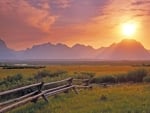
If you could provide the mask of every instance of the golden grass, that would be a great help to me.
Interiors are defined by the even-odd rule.
[[[128,84],[124,84],[124,85],[115,86],[106,88],[98,87],[96,87],[92,90],[87,90],[79,91],[81,92],[77,95],[73,92],[69,93],[68,95],[64,94],[61,94],[56,97],[50,97],[49,99],[50,103],[45,103],[43,100],[35,104],[29,104],[22,107],[17,110],[16,110],[12,113],[149,113],[150,111],[150,88],[149,90],[150,86],[149,84],[136,84],[132,85]],[[104,99],[101,97],[105,97]]]
[[[118,66],[112,65],[50,65],[46,67],[45,70],[52,71],[62,70],[66,71],[71,75],[75,72],[92,72],[96,74],[97,76],[109,74],[115,74],[128,72],[128,71],[137,69],[138,68],[140,67],[136,67],[128,65],[119,65],[121,66],[117,65]],[[27,76],[27,78],[31,76],[41,70],[44,70],[42,69],[4,69],[0,68],[0,79],[1,79],[7,76],[11,76],[15,74],[19,74],[17,73],[24,75],[25,79]],[[146,67],[146,70],[147,68],[150,72],[150,67]]]
[[[46,103],[42,100],[35,104],[31,103],[14,110],[15,111],[9,112],[12,113],[149,113],[150,111],[150,85],[148,84],[124,84],[122,85],[117,85],[112,87],[104,88],[100,87],[96,87],[92,90],[87,90],[79,91],[81,92],[77,95],[73,92],[69,93],[68,95],[64,94],[62,94],[56,97],[49,97],[49,103]],[[129,71],[134,70],[138,68],[144,68],[150,71],[150,67],[138,67],[127,65],[50,65],[45,68],[45,70],[53,71],[62,70],[66,71],[71,75],[75,72],[91,72],[96,74],[96,76],[111,74],[125,73]],[[6,70],[0,69],[0,79],[1,79],[7,76],[11,76],[18,73],[22,74],[26,78],[30,77],[35,73],[36,73],[42,69],[24,69],[10,70]]]

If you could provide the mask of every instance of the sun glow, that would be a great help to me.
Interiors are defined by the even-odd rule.
[[[128,37],[126,38],[134,38],[131,36],[135,35],[137,28],[137,24],[134,22],[129,22],[122,24],[122,29],[121,27],[123,35],[126,36]]]

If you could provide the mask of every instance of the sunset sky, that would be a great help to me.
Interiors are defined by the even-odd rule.
[[[117,42],[125,38],[132,38],[137,40],[144,44],[145,48],[150,49],[150,0],[0,0],[0,38],[7,42],[8,47],[18,50],[24,49],[32,46],[32,45],[44,43],[49,42],[54,43],[63,43],[71,46],[77,43],[88,45],[90,45],[96,48],[103,46],[107,46],[113,43],[113,42]],[[136,24],[136,32],[129,37],[122,33],[122,26],[127,22],[132,22]]]

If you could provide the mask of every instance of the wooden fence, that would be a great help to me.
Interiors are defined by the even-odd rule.
[[[71,88],[77,95],[78,93],[77,88],[91,88],[90,83],[89,85],[90,80],[88,79],[82,80],[70,78],[68,78],[66,79],[54,82],[46,83],[43,82],[30,85],[14,89],[2,92],[0,92],[0,97],[1,99],[4,98],[4,101],[0,103],[0,113],[4,113],[13,109],[17,107],[25,104],[29,102],[34,102],[36,103],[39,98],[42,97],[47,103],[48,101],[47,97],[50,96],[52,96],[63,92],[68,93],[68,92]],[[25,91],[28,90],[26,91],[30,93],[27,93],[18,97],[14,97],[13,99],[5,99],[5,97],[9,97],[9,95],[15,95],[17,93]],[[85,84],[76,85],[78,84],[73,84],[73,81],[80,81]]]

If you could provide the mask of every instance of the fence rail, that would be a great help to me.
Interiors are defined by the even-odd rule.
[[[89,84],[89,80],[80,80],[78,81],[83,81],[84,85],[78,85],[73,84],[73,78],[68,78],[66,79],[54,82],[46,83],[43,82],[30,85],[29,85],[22,87],[6,91],[2,92],[0,92],[0,98],[7,97],[9,95],[15,94],[15,93],[26,90],[27,89],[37,89],[29,93],[22,96],[16,97],[12,99],[9,99],[0,103],[0,113],[4,113],[29,102],[37,102],[39,98],[41,98],[42,97],[47,103],[48,101],[47,97],[50,96],[52,96],[63,92],[67,92],[72,89],[77,95],[78,93],[78,92],[76,88],[91,88],[91,86]],[[77,81],[77,80],[78,79],[74,80]],[[52,86],[54,87],[51,87]]]

